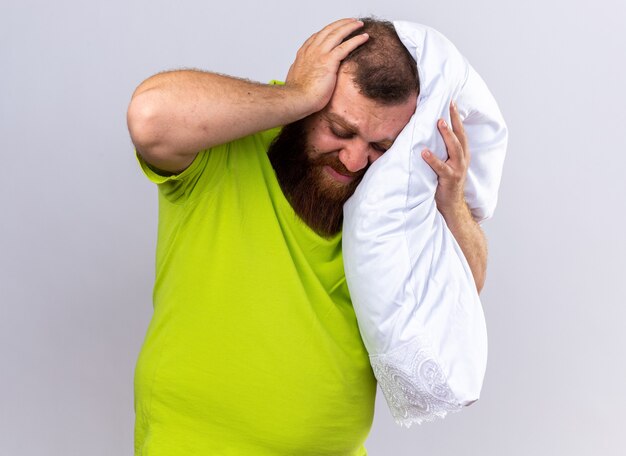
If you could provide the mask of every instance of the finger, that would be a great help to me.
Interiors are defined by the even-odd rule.
[[[356,22],[356,19],[351,18],[347,18],[338,20],[326,26],[320,30],[309,37],[305,43],[306,45],[310,44],[314,41],[322,41],[327,38],[327,36],[338,28],[344,25]]]
[[[321,31],[312,43],[314,45],[318,45],[320,49],[326,52],[330,52],[344,40],[348,36],[363,26],[363,22],[354,19],[352,20],[341,24],[328,30],[325,29]]]
[[[456,103],[451,102],[450,107],[450,112],[452,127],[453,131],[462,147],[463,155],[466,157],[469,153],[469,147],[468,142],[463,123],[460,116]]]
[[[450,166],[445,162],[441,160],[433,153],[428,149],[424,149],[422,152],[422,157],[433,170],[439,178],[449,178],[453,177],[454,172]]]
[[[347,24],[349,24],[357,22],[362,22],[355,18],[344,18],[335,21],[329,24],[320,30],[320,33],[324,34],[325,33],[327,34],[336,30]]]
[[[352,51],[360,46],[366,42],[369,38],[368,34],[364,33],[353,37],[337,46],[332,52],[336,56],[338,60],[342,60],[346,58]]]
[[[460,142],[450,126],[444,119],[439,119],[437,126],[444,140],[444,141],[449,159],[455,162],[460,162],[464,160],[464,155],[463,148]]]
[[[324,28],[313,34],[304,42],[301,48],[305,48],[311,45],[314,41],[318,40],[322,40],[331,32],[337,28],[345,24],[351,23],[357,20],[353,18],[345,18],[336,21],[324,27]]]

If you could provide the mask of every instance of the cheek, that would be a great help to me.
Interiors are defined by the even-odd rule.
[[[312,150],[320,154],[326,153],[333,152],[341,148],[341,140],[337,138],[330,133],[325,132],[320,128],[316,128],[311,131],[308,139],[308,143]]]

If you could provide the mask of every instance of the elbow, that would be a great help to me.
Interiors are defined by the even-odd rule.
[[[140,91],[141,85],[133,96],[129,105],[127,113],[127,124],[131,139],[136,149],[143,155],[149,155],[157,148],[159,143],[158,138],[158,112],[149,94],[149,91]]]
[[[195,154],[184,154],[178,153],[171,132],[172,128],[168,125],[169,115],[163,104],[159,92],[151,89],[142,90],[141,85],[131,99],[127,112],[127,126],[136,151],[147,163],[163,172],[178,173],[185,169],[195,158]]]
[[[151,105],[144,92],[140,92],[138,87],[131,100],[127,112],[127,125],[132,141],[138,149],[150,142],[152,136],[150,132],[151,126],[154,122],[155,113]]]

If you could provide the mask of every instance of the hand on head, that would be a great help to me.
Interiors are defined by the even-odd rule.
[[[286,87],[300,91],[310,108],[310,113],[319,111],[328,103],[334,91],[341,62],[348,54],[368,40],[368,34],[359,34],[343,42],[345,38],[363,26],[363,22],[353,19],[342,19],[330,24],[311,36],[298,51],[296,58],[289,70],[286,80]]]

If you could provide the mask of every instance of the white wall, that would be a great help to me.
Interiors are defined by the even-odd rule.
[[[283,78],[301,41],[335,18],[374,13],[384,18],[412,20],[434,26],[453,40],[487,82],[499,102],[512,133],[496,218],[484,224],[490,241],[489,277],[483,296],[490,337],[490,359],[481,401],[442,422],[406,429],[396,428],[379,393],[375,423],[367,445],[371,455],[626,455],[624,439],[626,399],[626,332],[621,329],[626,318],[625,168],[624,131],[626,31],[624,1],[442,1],[370,0],[299,2],[233,2],[142,0],[100,2],[24,0],[2,0],[0,7],[0,411],[0,455],[119,455],[132,453],[133,409],[132,382],[134,364],[150,317],[156,223],[156,189],[139,174],[126,129],[125,110],[134,87],[148,75],[164,69],[196,67],[262,80]]]

